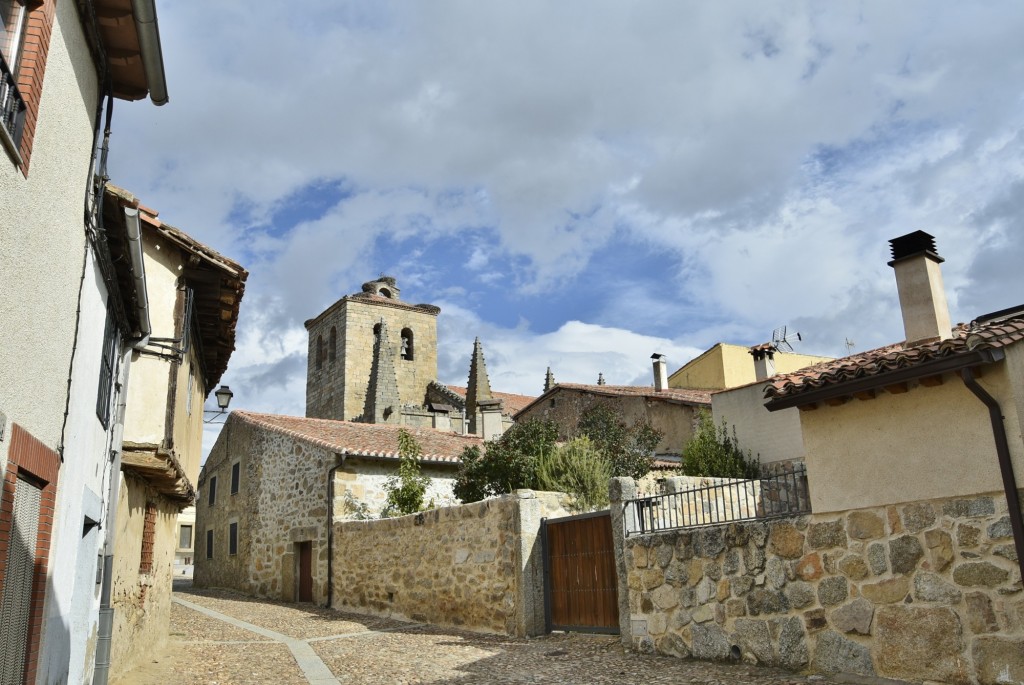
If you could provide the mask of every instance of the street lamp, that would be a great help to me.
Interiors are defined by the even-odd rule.
[[[204,423],[213,423],[218,417],[222,416],[227,409],[234,394],[227,385],[222,385],[214,392],[219,411],[216,412],[204,410],[204,414],[214,414],[208,419],[204,419]]]

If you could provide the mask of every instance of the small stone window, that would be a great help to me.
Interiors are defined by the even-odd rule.
[[[322,369],[324,358],[324,345],[322,336],[317,335],[316,354],[316,367],[318,370]]]
[[[240,482],[240,462],[236,462],[232,465],[231,476],[231,483],[230,494],[234,495],[239,492]]]
[[[330,331],[329,340],[328,358],[329,362],[333,364],[336,360],[337,346],[337,334],[336,327],[332,326]]]
[[[212,529],[208,529],[206,532],[206,549],[205,551],[207,559],[213,559],[214,538],[214,534]]]
[[[403,328],[401,332],[401,356],[403,360],[414,360],[414,344],[413,333],[410,328]]]
[[[229,524],[229,555],[237,555],[238,539],[238,525],[236,521]]]
[[[209,487],[209,492],[208,505],[212,507],[215,503],[216,499],[217,481],[217,477],[213,476],[210,480]]]
[[[381,322],[374,325],[373,329],[374,343],[375,347],[380,338],[382,327]]]

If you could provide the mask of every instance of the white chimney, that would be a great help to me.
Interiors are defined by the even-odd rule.
[[[659,392],[668,389],[668,385],[667,362],[664,354],[656,353],[651,356],[653,365],[654,383],[655,390]]]
[[[768,344],[752,347],[749,351],[754,358],[755,380],[760,381],[765,380],[775,374],[774,359],[775,350]]]
[[[944,259],[937,254],[933,235],[920,231],[916,231],[889,241],[893,259],[888,264],[894,267],[907,344],[912,344],[935,339],[944,340],[952,337],[950,318],[940,266]]]

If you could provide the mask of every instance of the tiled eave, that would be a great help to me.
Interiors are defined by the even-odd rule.
[[[144,480],[162,495],[181,503],[183,507],[195,503],[195,490],[173,452],[169,452],[150,445],[142,445],[125,442],[122,449],[121,466],[122,471],[136,475]]]

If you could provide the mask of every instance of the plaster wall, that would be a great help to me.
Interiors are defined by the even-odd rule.
[[[813,511],[821,513],[918,500],[960,496],[1002,490],[1002,483],[987,408],[965,387],[958,376],[946,374],[940,387],[928,387],[912,384],[908,392],[897,394],[881,392],[873,399],[864,401],[855,399],[836,407],[824,406],[800,414],[804,440]],[[1015,472],[1024,474],[1024,444],[1021,440],[1020,412],[1012,394],[1013,386],[1008,376],[1009,363],[1003,362],[987,366],[979,382],[1002,406]],[[1014,353],[1014,365],[1019,364],[1019,356]]]
[[[804,448],[799,411],[795,408],[770,413],[764,406],[764,383],[756,383],[712,394],[712,414],[716,427],[725,421],[730,432],[734,429],[741,448],[749,450],[764,464],[787,460],[800,460],[804,458]]]
[[[723,343],[719,343],[672,374],[669,379],[669,387],[676,388],[719,389],[732,388],[755,382],[756,378],[753,359],[748,347]],[[777,374],[788,373],[827,360],[827,357],[780,352],[774,355],[774,367]]]
[[[73,3],[57,3],[28,177],[24,177],[4,149],[0,147],[0,272],[5,286],[0,292],[0,413],[7,415],[7,430],[14,421],[50,448],[58,448],[66,398],[68,373],[75,334],[75,316],[85,245],[83,210],[93,135],[93,118],[98,100],[97,79]],[[6,468],[9,439],[0,440],[0,468]]]
[[[168,640],[172,583],[172,574],[176,542],[178,504],[162,497],[142,480],[129,474],[122,474],[120,485],[113,570],[112,605],[114,609],[114,621],[111,648],[111,680],[145,662],[153,651],[160,649]],[[151,502],[157,506],[157,512],[153,538],[152,568],[147,574],[140,571],[146,505]]]

